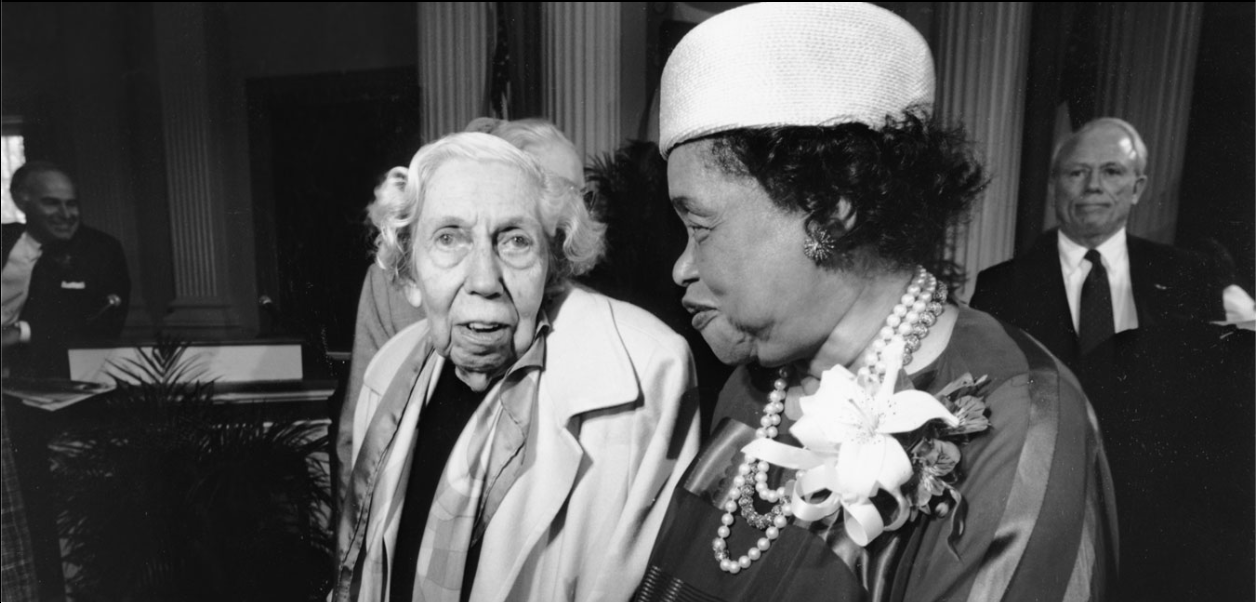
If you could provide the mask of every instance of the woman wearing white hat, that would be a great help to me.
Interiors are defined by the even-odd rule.
[[[1099,431],[1077,381],[1036,341],[980,312],[947,301],[942,252],[948,225],[961,216],[983,187],[983,173],[968,151],[961,131],[944,129],[930,115],[935,76],[927,44],[909,24],[883,9],[861,4],[774,3],[732,9],[699,25],[675,48],[663,75],[660,128],[673,202],[691,237],[673,272],[696,327],[724,363],[740,365],[721,393],[711,437],[674,495],[637,597],[644,600],[1065,599],[1102,597],[1114,565],[1115,519]]]

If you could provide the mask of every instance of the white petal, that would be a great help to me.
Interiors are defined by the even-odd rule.
[[[790,433],[796,437],[803,446],[810,450],[821,453],[836,453],[844,443],[857,439],[871,430],[858,426],[835,421],[828,417],[823,417],[812,415],[806,415],[790,428]]]
[[[906,390],[894,394],[889,400],[888,408],[879,418],[877,431],[881,433],[899,433],[913,430],[933,419],[942,419],[949,425],[958,425],[958,420],[934,397],[927,393],[915,390]]]
[[[836,488],[845,498],[856,497],[871,497],[878,489],[877,482],[882,470],[883,459],[886,455],[887,441],[886,436],[876,435],[869,443],[846,443],[839,452],[837,464],[837,479]],[[901,446],[895,442],[888,444],[898,449],[901,455]]]
[[[913,474],[911,463],[906,453],[894,438],[886,437],[887,442],[884,448],[884,454],[876,479],[879,486],[897,497],[899,493],[899,488],[911,478]]]

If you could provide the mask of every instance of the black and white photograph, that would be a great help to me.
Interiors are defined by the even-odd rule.
[[[1256,600],[1256,3],[1209,2],[0,2],[0,332],[0,601],[580,601]]]

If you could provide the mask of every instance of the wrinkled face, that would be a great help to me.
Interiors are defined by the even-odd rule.
[[[34,174],[29,178],[24,191],[19,193],[19,198],[15,200],[26,216],[26,231],[42,243],[70,240],[76,233],[80,223],[79,205],[72,182],[63,173],[53,171]]]
[[[466,376],[474,374],[491,379],[504,371],[531,346],[544,291],[548,265],[547,242],[538,210],[539,187],[516,168],[502,163],[452,159],[441,166],[432,174],[414,233],[414,256],[417,278],[436,350],[453,362],[463,380],[476,387]]]
[[[752,178],[727,174],[718,165],[707,140],[679,146],[668,158],[668,182],[673,204],[689,233],[688,246],[673,268],[674,282],[686,288],[683,303],[693,316],[692,323],[724,364],[742,364],[757,361],[768,367],[812,355],[836,325],[823,318],[829,305],[845,303],[825,285],[836,279],[804,256],[804,215],[785,212],[774,205],[765,190]]]
[[[1118,127],[1099,127],[1083,134],[1062,150],[1053,177],[1055,208],[1061,231],[1075,242],[1092,247],[1106,240],[1126,224],[1130,210],[1137,202],[1146,182],[1146,177],[1137,174],[1135,164],[1136,153],[1130,137]]]

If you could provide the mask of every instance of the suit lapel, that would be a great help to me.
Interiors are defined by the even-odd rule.
[[[1029,313],[1027,324],[1032,324],[1035,328],[1026,330],[1066,362],[1072,362],[1076,355],[1077,335],[1073,323],[1062,273],[1057,243],[1057,230],[1051,230],[1041,236],[1028,257],[1028,270],[1024,272],[1022,284],[1033,293],[1028,299]]]
[[[1151,326],[1158,322],[1159,313],[1155,307],[1155,303],[1160,297],[1155,290],[1156,285],[1153,270],[1154,263],[1149,256],[1155,251],[1144,240],[1127,234],[1127,245],[1131,284],[1139,328]]]

